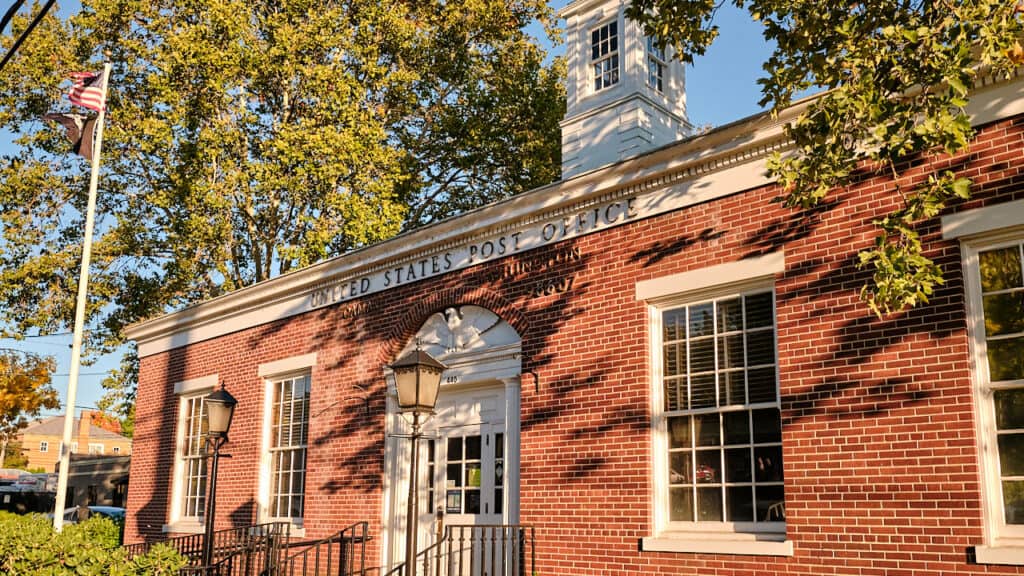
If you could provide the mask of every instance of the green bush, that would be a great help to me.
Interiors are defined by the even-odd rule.
[[[60,534],[53,530],[50,520],[41,515],[21,516],[0,511],[0,574],[7,576],[62,576],[66,575],[89,576],[171,576],[186,564],[186,560],[169,547],[158,545],[145,555],[129,560],[124,550],[118,546],[120,526],[109,519],[96,516],[80,524],[66,525]]]

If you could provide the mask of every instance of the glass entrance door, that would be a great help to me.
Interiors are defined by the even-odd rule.
[[[444,524],[473,525],[502,523],[506,500],[505,487],[505,436],[503,426],[483,424],[476,426],[470,426],[442,429],[438,437],[427,441],[428,478],[426,499],[428,503],[427,512],[430,516],[424,520],[436,522],[440,517]]]
[[[445,527],[458,527],[440,551],[448,574],[459,575],[477,574],[490,576],[503,561],[505,545],[496,535],[500,533],[497,526],[503,524],[507,507],[505,474],[506,436],[503,426],[483,424],[446,429],[438,438],[427,441],[429,482],[426,498],[435,517],[421,518],[421,522],[433,522],[434,533],[429,541],[436,542],[443,534]]]

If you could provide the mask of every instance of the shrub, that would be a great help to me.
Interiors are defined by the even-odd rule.
[[[118,546],[120,527],[108,518],[94,517],[82,523],[65,526],[62,532],[56,534],[47,518],[41,515],[20,516],[0,511],[0,574],[7,576],[152,576],[171,576],[186,564],[186,560],[167,546],[156,546],[149,553],[129,560],[124,550]]]

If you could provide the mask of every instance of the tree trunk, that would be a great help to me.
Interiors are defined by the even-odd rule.
[[[6,453],[9,441],[6,435],[0,442],[0,468],[2,468],[6,458]]]

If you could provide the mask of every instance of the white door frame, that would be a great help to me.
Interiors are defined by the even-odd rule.
[[[439,405],[447,394],[449,398],[489,389],[504,392],[502,415],[492,418],[494,424],[504,420],[505,448],[504,469],[505,482],[503,511],[505,523],[514,524],[519,521],[519,501],[521,358],[520,338],[513,328],[491,312],[475,306],[463,306],[432,315],[396,358],[415,348],[418,340],[423,349],[447,365],[439,394]],[[406,503],[408,495],[409,439],[395,436],[410,433],[411,427],[398,412],[393,373],[385,366],[384,373],[387,383],[387,410],[385,416],[385,453],[383,491],[381,566],[389,569],[404,561]],[[427,471],[425,458],[420,458],[420,485],[425,486]],[[422,532],[420,542],[433,542],[429,529]]]

